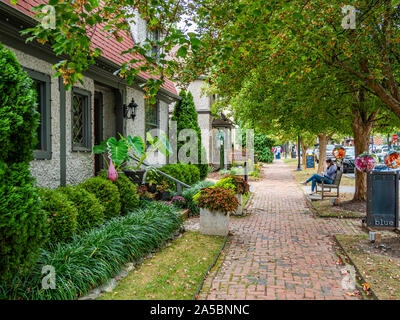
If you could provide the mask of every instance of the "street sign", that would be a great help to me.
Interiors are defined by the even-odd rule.
[[[399,138],[397,134],[395,134],[392,136],[393,142],[396,142],[398,139]]]
[[[315,169],[315,155],[306,155],[306,169]]]

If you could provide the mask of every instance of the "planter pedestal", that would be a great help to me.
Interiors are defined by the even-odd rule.
[[[240,217],[243,213],[243,195],[241,194],[235,194],[235,196],[239,203],[239,205],[235,215],[240,215]]]
[[[211,235],[226,236],[229,232],[229,213],[226,215],[220,212],[212,212],[206,209],[200,208],[200,233],[203,234]]]

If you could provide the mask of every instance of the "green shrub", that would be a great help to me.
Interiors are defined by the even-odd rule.
[[[104,213],[105,218],[107,219],[121,215],[121,204],[119,191],[117,186],[113,184],[110,180],[99,177],[95,177],[88,179],[80,185],[89,192],[95,195],[96,197],[104,207],[105,210]]]
[[[200,164],[202,157],[202,153],[207,153],[202,145],[201,132],[200,127],[198,123],[198,114],[194,102],[192,93],[190,91],[186,93],[183,89],[178,95],[182,98],[175,106],[171,120],[173,121],[177,121],[177,131],[178,135],[183,130],[188,129],[192,129],[196,131],[198,138],[198,164],[196,164],[200,171],[201,180],[207,176],[208,172],[208,164]],[[178,151],[187,142],[185,141],[178,141]]]
[[[120,196],[121,210],[122,214],[126,214],[136,208],[139,204],[139,197],[137,193],[137,185],[133,184],[127,176],[123,174],[118,174],[118,179],[113,183],[118,189]],[[106,172],[103,172],[99,175],[103,178],[108,180]]]
[[[28,164],[23,163],[19,163],[8,166],[3,162],[0,161],[0,264],[0,281],[5,282],[9,282],[16,275],[23,275],[28,272],[31,266],[35,264],[39,249],[47,239],[48,235],[48,231],[46,221],[46,213],[42,211],[36,188],[32,187],[33,179],[30,173]]]
[[[178,209],[170,205],[153,202],[148,204],[145,208],[137,209],[133,212],[125,216],[112,219],[100,227],[92,229],[74,238],[70,243],[60,244],[43,251],[38,262],[29,278],[19,280],[14,287],[8,287],[0,286],[0,299],[23,299],[44,300],[59,299],[68,300],[75,299],[87,293],[95,286],[100,285],[114,276],[124,264],[144,257],[158,248],[168,240],[179,228],[182,222]],[[41,271],[43,265],[50,265],[54,267],[56,272],[56,288],[51,290],[43,290],[41,284],[43,277]]]
[[[191,174],[191,178],[190,185],[196,184],[196,183],[200,181],[201,176],[199,168],[195,165],[191,164],[188,165],[188,170],[189,170]]]
[[[206,181],[203,181],[199,182],[188,189],[184,189],[183,193],[182,191],[182,196],[185,200],[185,204],[187,209],[191,210],[191,215],[195,216],[199,214],[199,207],[195,204],[193,200],[193,196],[199,192],[203,188],[210,187],[216,184],[214,182],[205,180]]]
[[[182,182],[185,182],[185,177],[182,171],[182,167],[176,164],[171,164],[163,166],[163,167],[159,170]],[[170,189],[172,190],[176,190],[176,183],[164,177],[161,177],[162,181],[166,181],[168,184]]]
[[[183,164],[179,163],[181,164],[176,164],[176,166],[178,166],[181,173],[182,180],[180,180],[186,184],[190,185],[192,180],[191,171],[189,165],[190,164]]]
[[[63,242],[69,240],[73,234],[77,231],[77,223],[78,211],[73,202],[69,201],[66,195],[58,190],[44,189],[39,189],[39,193],[43,210],[46,211],[47,217],[47,221],[49,228],[50,235],[49,233],[50,242],[54,244],[58,242]]]
[[[184,183],[190,185],[197,183],[200,179],[200,172],[197,166],[192,164],[169,164],[160,168],[159,170]],[[176,190],[176,183],[170,180],[154,171],[148,171],[146,175],[146,181],[149,182],[159,184],[166,182],[171,190]]]
[[[30,162],[33,158],[33,151],[36,147],[37,143],[37,131],[39,114],[36,110],[37,102],[37,95],[33,81],[28,76],[21,66],[12,52],[6,49],[0,43],[0,143],[1,147],[0,160],[8,164],[19,162]]]
[[[232,192],[236,192],[236,186],[234,183],[232,178],[231,177],[227,177],[218,181],[213,187],[220,188],[228,189],[234,191]]]
[[[72,202],[78,210],[77,223],[77,230],[80,231],[86,230],[97,226],[104,222],[104,207],[94,195],[86,190],[80,186],[67,186],[69,187],[60,188],[59,191],[63,193],[67,196],[68,200]]]
[[[35,262],[40,247],[47,237],[46,213],[42,211],[37,192],[33,186],[34,181],[29,170],[29,163],[33,157],[33,152],[37,144],[37,131],[39,114],[36,110],[37,102],[37,95],[33,82],[23,70],[13,53],[5,48],[0,44],[0,143],[1,149],[0,158],[0,281],[8,283],[16,276],[25,274]]]

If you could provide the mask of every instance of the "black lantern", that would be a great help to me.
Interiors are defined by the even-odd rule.
[[[132,101],[127,105],[124,104],[123,106],[123,110],[124,116],[126,119],[132,119],[133,122],[136,116],[136,109],[138,106],[135,102],[133,98],[132,97]]]

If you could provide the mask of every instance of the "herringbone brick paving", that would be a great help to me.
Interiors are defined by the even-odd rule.
[[[224,252],[220,267],[208,277],[201,293],[200,299],[310,299],[357,299],[346,294],[341,285],[342,276],[340,272],[340,268],[336,263],[338,259],[333,248],[332,234],[345,233],[349,234],[361,232],[360,221],[352,220],[317,219],[313,217],[302,192],[297,186],[291,174],[291,169],[279,160],[264,169],[262,181],[253,184],[254,194],[248,207],[249,215],[242,218],[231,218],[230,227],[233,237]]]

